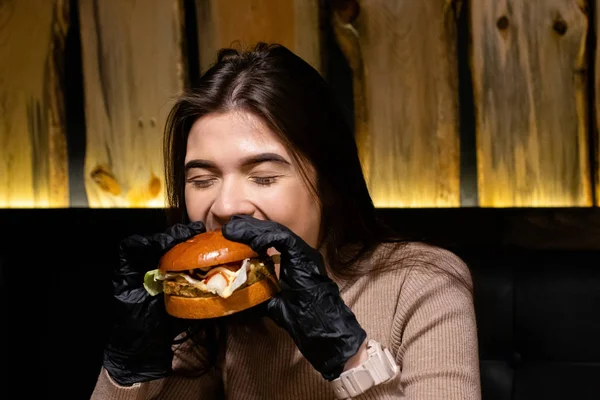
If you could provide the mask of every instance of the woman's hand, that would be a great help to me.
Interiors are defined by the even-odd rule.
[[[115,321],[107,346],[105,347],[103,365],[113,380],[124,387],[139,382],[162,378],[170,374],[173,356],[171,347],[174,338],[181,332],[177,332],[172,318],[165,312],[163,295],[151,296],[146,290],[143,284],[144,275],[147,271],[157,268],[161,256],[175,245],[205,231],[205,225],[201,222],[186,224],[176,224],[164,232],[149,236],[134,235],[122,240],[119,250],[120,261],[113,280],[115,308]]]
[[[272,247],[281,253],[280,270],[280,280],[281,292],[266,303],[267,313],[274,321],[291,335],[301,353],[326,380],[333,380],[340,375],[347,361],[356,354],[366,338],[366,334],[340,296],[338,287],[327,275],[321,254],[284,226],[271,221],[260,220],[247,216],[234,216],[222,229],[224,236],[229,239],[247,244],[258,253],[265,253],[267,249]]]

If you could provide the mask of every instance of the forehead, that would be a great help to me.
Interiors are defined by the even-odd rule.
[[[264,152],[274,152],[284,156],[289,160],[290,155],[278,136],[259,118],[249,113],[237,111],[232,112],[207,115],[195,121],[190,130],[187,143],[186,160],[196,158],[201,156],[224,160]]]

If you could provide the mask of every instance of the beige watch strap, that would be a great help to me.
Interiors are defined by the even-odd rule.
[[[345,399],[353,397],[363,393],[372,387],[392,379],[399,373],[399,368],[390,352],[379,343],[371,339],[367,344],[368,358],[363,364],[344,372],[336,379],[331,382],[332,387],[337,399]]]

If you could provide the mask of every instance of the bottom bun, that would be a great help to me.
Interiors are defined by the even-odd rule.
[[[223,298],[217,295],[206,297],[188,297],[169,295],[164,295],[166,309],[167,313],[174,317],[186,319],[204,319],[215,318],[229,315],[250,308],[263,302],[273,297],[279,290],[279,286],[271,274],[265,278],[251,285],[235,291],[229,298]]]

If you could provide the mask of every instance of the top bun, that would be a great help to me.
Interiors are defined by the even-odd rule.
[[[244,244],[226,239],[220,230],[202,233],[176,245],[166,253],[163,256],[160,261],[159,268],[162,272],[173,271],[183,271],[193,269],[209,270],[212,266],[234,262],[241,261],[247,258],[254,258],[259,256],[250,247]]]

